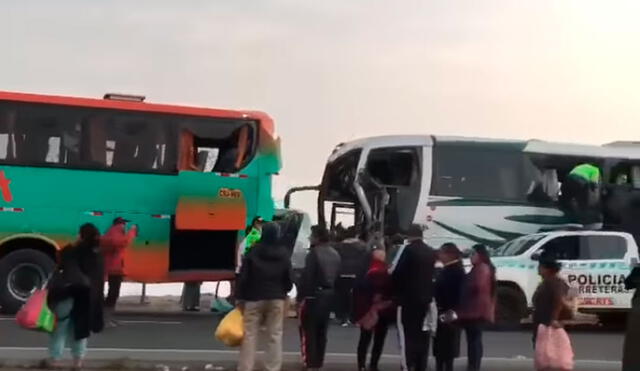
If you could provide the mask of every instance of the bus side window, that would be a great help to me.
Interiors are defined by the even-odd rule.
[[[418,163],[414,150],[406,148],[383,148],[371,150],[367,160],[367,170],[372,177],[378,182],[384,185],[391,186],[409,186],[417,179],[418,171]]]
[[[615,166],[611,169],[610,183],[617,186],[626,185],[630,184],[632,179],[631,175],[631,169],[629,165],[624,163],[620,163]]]
[[[251,159],[255,153],[256,135],[254,123],[235,120],[185,119],[180,126],[184,132],[189,132],[191,136],[191,142],[187,140],[180,143],[181,160],[181,169],[187,169],[186,156],[190,156],[192,163],[191,170],[206,172],[235,173],[242,169]],[[192,155],[187,155],[188,151]]]
[[[66,166],[75,165],[79,160],[79,150],[81,134],[81,127],[77,116],[60,107],[45,107],[26,104],[18,108],[17,124],[13,133],[13,142],[16,147],[16,163],[35,166],[49,164],[56,166]]]
[[[125,114],[121,116],[112,116],[106,122],[105,128],[106,134],[105,148],[107,166],[117,171],[168,172],[175,171],[175,160],[171,157],[167,157],[167,153],[173,154],[169,140],[169,133],[170,123],[163,119]]]
[[[633,165],[631,168],[631,182],[634,189],[640,189],[640,165]]]
[[[0,160],[8,161],[15,160],[16,155],[15,151],[14,138],[15,126],[17,113],[16,110],[9,107],[4,107],[0,104]]]
[[[532,202],[544,204],[558,201],[560,190],[560,183],[559,183],[556,169],[542,169],[539,173],[539,178],[532,180],[530,189],[527,193],[527,199]]]

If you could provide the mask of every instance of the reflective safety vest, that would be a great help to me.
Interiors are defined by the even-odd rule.
[[[580,177],[592,183],[600,183],[600,169],[596,166],[589,164],[580,164],[573,169],[570,173],[570,175],[575,175]]]
[[[246,236],[244,253],[242,253],[246,255],[250,250],[261,238],[261,232],[260,230],[256,228],[252,228],[248,235]]]

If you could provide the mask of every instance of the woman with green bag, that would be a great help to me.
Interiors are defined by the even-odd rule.
[[[79,370],[82,366],[82,362],[86,353],[87,345],[87,340],[91,332],[99,332],[104,328],[103,309],[103,301],[104,265],[99,246],[100,235],[98,229],[92,224],[85,224],[81,226],[79,240],[75,243],[66,247],[61,251],[60,262],[56,271],[49,282],[48,295],[48,305],[57,317],[57,326],[50,335],[49,348],[49,359],[44,362],[46,368],[55,368],[62,358],[67,342],[70,346],[73,359],[73,370]]]

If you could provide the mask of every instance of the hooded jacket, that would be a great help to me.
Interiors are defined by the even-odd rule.
[[[297,288],[298,292],[298,300],[314,297],[323,292],[333,292],[338,277],[341,264],[341,259],[339,253],[330,245],[326,243],[312,247],[307,255],[305,265],[300,282]]]
[[[239,275],[236,295],[239,300],[248,301],[256,301],[284,299],[293,286],[292,269],[289,255],[287,249],[279,243],[279,226],[274,223],[268,223],[263,226],[261,239],[246,255]]]

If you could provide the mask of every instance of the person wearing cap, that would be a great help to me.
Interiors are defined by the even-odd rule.
[[[113,222],[109,229],[101,238],[100,243],[105,263],[105,272],[107,277],[108,291],[104,304],[105,308],[106,326],[112,327],[117,324],[113,318],[113,313],[120,294],[121,285],[124,278],[124,257],[125,249],[130,246],[137,235],[139,229],[135,225],[127,230],[126,226],[130,221],[118,216]]]
[[[423,242],[423,228],[418,225],[412,225],[407,232],[407,238],[408,244],[399,252],[392,270],[392,280],[393,295],[398,306],[397,311],[397,325],[400,342],[403,371],[426,371],[428,363],[429,346],[431,333],[431,328],[428,324],[435,313],[430,313],[434,295],[434,279],[436,256],[435,250]]]

